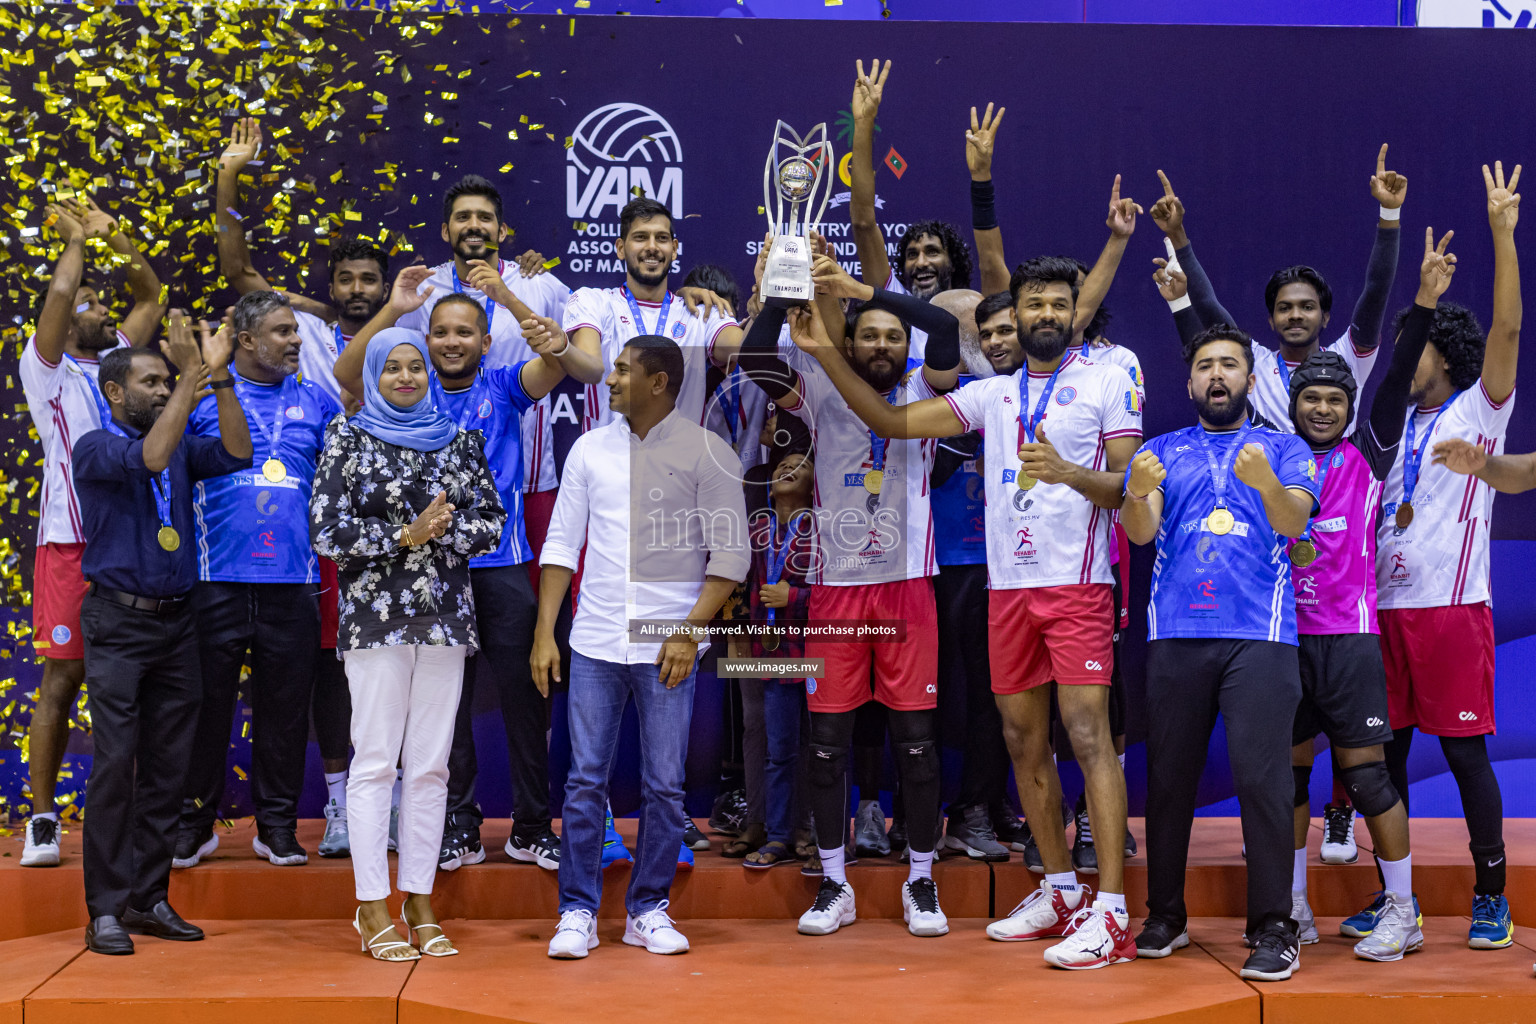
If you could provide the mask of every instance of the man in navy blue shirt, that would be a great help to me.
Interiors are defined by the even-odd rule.
[[[79,498],[85,546],[81,569],[92,587],[82,606],[86,684],[93,725],[94,763],[87,790],[89,822],[85,830],[84,877],[90,923],[85,933],[88,949],[104,954],[132,954],[131,930],[175,940],[201,940],[203,931],[180,918],[168,903],[168,885],[179,805],[201,694],[200,670],[190,596],[197,577],[193,549],[193,483],[251,466],[252,447],[228,368],[233,340],[227,328],[205,338],[201,354],[183,313],[173,315],[165,348],[180,374],[174,385],[164,357],[144,350],[116,349],[101,360],[99,382],[103,428],[83,434],[74,448],[74,483]],[[210,392],[216,395],[221,439],[183,435],[193,405]]]
[[[277,865],[306,864],[308,854],[296,840],[297,804],[303,784],[315,659],[304,655],[320,648],[319,567],[309,539],[308,509],[314,473],[326,426],[342,409],[335,399],[299,374],[302,340],[288,298],[272,290],[246,291],[232,311],[234,385],[254,451],[252,467],[199,482],[194,489],[198,582],[194,598],[204,694],[187,774],[174,866],[190,868],[219,845],[213,828],[223,798],[232,722],[242,667],[249,659],[251,674],[243,689],[251,711],[251,795],[256,821],[255,853]],[[193,436],[215,438],[222,434],[217,401],[208,397],[193,410],[187,429]]]
[[[1199,424],[1147,441],[1128,466],[1121,521],[1132,543],[1157,543],[1148,616],[1147,701],[1148,737],[1148,919],[1136,942],[1138,956],[1160,958],[1189,943],[1184,892],[1185,871],[1198,784],[1217,713],[1224,718],[1247,850],[1247,935],[1255,950],[1240,972],[1246,980],[1287,980],[1299,963],[1299,946],[1290,904],[1292,778],[1289,769],[1289,726],[1301,696],[1295,609],[1285,538],[1300,536],[1317,507],[1316,468],[1310,448],[1298,437],[1255,426],[1248,420],[1248,396],[1254,380],[1252,340],[1242,331],[1220,324],[1191,339],[1185,348],[1191,396],[1199,413]]]
[[[472,724],[475,684],[492,683],[498,695],[507,738],[515,826],[503,849],[513,859],[557,870],[561,846],[550,819],[547,740],[548,700],[535,688],[529,660],[538,608],[526,570],[532,554],[526,534],[523,497],[522,417],[566,376],[560,355],[578,354],[554,320],[535,316],[522,322],[524,337],[537,357],[499,368],[482,365],[492,343],[486,306],[464,294],[452,293],[438,298],[429,315],[426,341],[432,364],[431,383],[438,407],[465,429],[484,433],[484,451],[508,518],[497,551],[471,559],[470,569],[480,650],[467,661],[449,760],[448,805],[438,868],[451,871],[486,859],[479,828],[482,817],[474,798],[477,769]],[[362,358],[369,338],[422,306],[427,296],[417,292],[423,268],[408,268],[399,274],[387,306],[360,332],[333,368],[341,388],[361,395]],[[495,274],[477,274],[476,281],[494,301],[511,308],[517,300]]]

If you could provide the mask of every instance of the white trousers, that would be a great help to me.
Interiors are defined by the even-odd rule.
[[[358,901],[386,899],[391,893],[388,866],[388,839],[392,791],[399,763],[404,773],[398,824],[398,887],[404,893],[431,894],[436,871],[446,815],[448,761],[468,648],[461,646],[407,645],[349,651],[343,653],[352,705],[351,739],[354,750],[347,787],[349,838]]]

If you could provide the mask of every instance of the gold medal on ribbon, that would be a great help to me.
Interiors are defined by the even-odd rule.
[[[166,525],[159,528],[157,535],[158,544],[167,552],[175,552],[180,546],[181,540],[177,531],[174,527]]]
[[[1027,491],[1033,488],[1039,481],[1034,477],[1028,474],[1021,468],[1016,476],[1016,483],[1020,491]]]
[[[284,481],[287,476],[286,466],[278,459],[273,457],[266,460],[262,466],[262,474],[269,482],[278,483]]]
[[[1289,558],[1293,565],[1299,568],[1305,568],[1314,562],[1317,557],[1317,551],[1315,545],[1309,540],[1302,539],[1296,542],[1289,551]]]
[[[1218,535],[1225,535],[1231,532],[1235,524],[1235,519],[1231,512],[1224,507],[1218,507],[1209,514],[1206,521],[1207,527],[1211,533]]]
[[[1397,508],[1395,515],[1395,524],[1398,529],[1405,529],[1412,523],[1414,516],[1414,509],[1410,502],[1403,502]]]
[[[864,475],[863,482],[864,489],[873,495],[877,495],[881,493],[884,475],[881,470],[876,469],[868,472]]]
[[[762,642],[763,649],[770,652],[778,650],[781,644],[781,639],[779,635],[776,631],[771,631]]]

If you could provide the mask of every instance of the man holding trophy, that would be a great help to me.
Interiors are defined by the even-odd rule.
[[[805,656],[824,660],[824,670],[806,681],[812,730],[809,779],[823,879],[813,905],[798,921],[801,933],[827,935],[856,920],[854,894],[845,872],[844,835],[849,817],[845,774],[856,709],[873,699],[888,707],[899,773],[908,801],[912,852],[909,878],[903,887],[904,916],[913,935],[938,936],[949,931],[931,874],[937,825],[939,763],[936,736],[936,616],[931,577],[936,571],[928,488],[934,441],[896,441],[876,435],[852,412],[834,382],[854,375],[898,407],[952,390],[958,374],[958,322],[946,310],[854,281],[828,256],[811,257],[810,236],[825,206],[833,160],[823,124],[801,138],[780,121],[765,173],[765,204],[774,236],[759,285],[765,304],[741,348],[741,365],[781,408],[806,422],[816,447],[815,556],[808,575],[811,628],[864,625],[859,635],[808,635]],[[840,352],[834,346],[819,311],[805,306],[815,295],[856,300]],[[778,355],[776,344],[787,310],[794,342],[811,357],[794,370]],[[913,327],[928,332],[925,367],[915,373],[905,371]],[[891,627],[890,636],[871,636],[867,627]],[[779,145],[788,145],[793,155],[777,160]]]

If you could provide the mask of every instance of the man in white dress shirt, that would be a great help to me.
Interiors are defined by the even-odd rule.
[[[624,942],[660,954],[685,953],[690,946],[665,911],[683,832],[684,765],[693,704],[695,671],[708,623],[748,571],[744,495],[736,474],[738,459],[727,443],[675,409],[685,376],[683,353],[675,341],[643,334],[624,343],[605,382],[614,419],[580,437],[571,448],[541,558],[540,605],[531,660],[536,683],[544,692],[560,675],[554,623],[586,545],[580,600],[570,635],[569,715],[571,766],[566,787],[559,880],[561,921],[548,949],[553,958],[579,959],[595,947],[609,778],[625,704],[635,699],[641,736],[642,803],[637,848],[626,899],[627,919]],[[678,624],[658,643],[631,629],[659,621]]]

